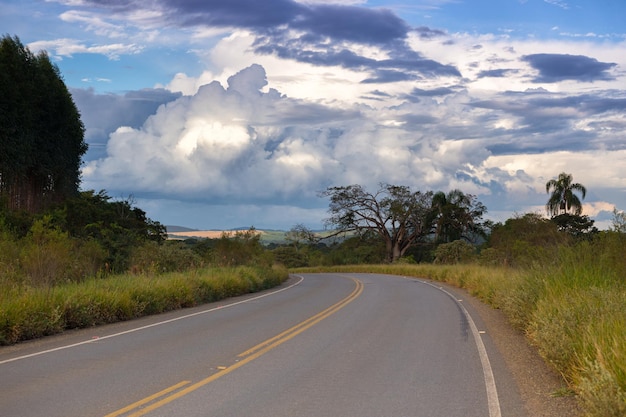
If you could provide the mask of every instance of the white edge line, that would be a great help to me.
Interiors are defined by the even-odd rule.
[[[50,353],[83,345],[96,342],[107,339],[124,335],[153,327],[204,314],[245,303],[256,300],[285,291],[300,284],[304,279],[304,277],[298,275],[294,275],[300,278],[298,281],[284,288],[257,296],[228,304],[222,305],[209,309],[162,321],[116,333],[72,344],[50,349],[0,361],[0,365],[45,354]]]
[[[451,298],[461,308],[469,323],[478,351],[482,366],[487,394],[489,414],[489,417],[501,417],[501,410],[495,379],[493,372],[486,349],[475,323],[467,310],[461,302],[459,302],[457,297],[440,286],[434,285],[426,281],[418,280],[419,281],[443,292]]]

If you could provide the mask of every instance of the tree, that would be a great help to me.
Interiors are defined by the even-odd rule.
[[[386,261],[391,263],[402,257],[409,248],[424,239],[429,234],[429,226],[427,221],[431,206],[432,193],[412,192],[409,187],[386,184],[380,184],[379,189],[373,193],[368,192],[359,185],[353,185],[328,188],[319,195],[330,198],[329,210],[330,216],[326,221],[327,226],[335,227],[336,231],[333,235],[352,232],[361,235],[371,232],[376,233],[384,242],[386,250]]]
[[[434,238],[436,243],[448,243],[462,239],[469,242],[474,241],[476,237],[485,235],[481,221],[483,215],[487,211],[485,206],[478,201],[476,197],[470,194],[465,194],[456,188],[447,194],[441,191],[434,194],[432,200],[432,212],[430,222],[432,222]]]
[[[0,193],[2,204],[12,210],[23,210],[36,214],[51,203],[61,202],[79,192],[81,158],[87,150],[87,145],[84,141],[84,128],[78,111],[63,81],[58,69],[50,60],[45,52],[35,55],[22,45],[17,37],[4,36],[0,41]]]
[[[78,193],[75,197],[68,199],[54,211],[53,218],[55,222],[63,230],[67,231],[71,236],[85,241],[92,240],[98,242],[108,253],[106,261],[108,265],[107,269],[117,272],[125,271],[128,267],[132,250],[150,241],[161,243],[165,241],[167,237],[165,227],[158,222],[149,219],[144,211],[134,205],[133,197],[121,200],[113,201],[103,189],[97,193],[91,190]]]
[[[572,209],[574,215],[580,215],[582,212],[582,202],[574,192],[576,191],[581,193],[583,200],[586,195],[586,188],[579,183],[573,183],[573,176],[564,172],[559,174],[558,178],[549,180],[546,184],[546,193],[552,193],[546,205],[546,209],[549,215],[553,217],[562,214],[567,214]]]
[[[229,232],[223,232],[221,237],[217,241],[214,247],[213,254],[215,263],[222,266],[254,265],[267,266],[271,264],[270,258],[268,258],[261,242],[261,234],[253,226],[246,230],[238,230],[233,234]]]
[[[569,234],[576,238],[588,237],[598,233],[598,229],[594,225],[594,221],[585,215],[578,215],[566,213],[551,217],[551,221],[557,225],[559,231],[568,233]]]
[[[612,227],[609,229],[618,233],[622,233],[626,234],[626,212],[620,211],[616,208],[614,208],[613,211]]]
[[[503,224],[499,223],[494,226],[487,242],[487,248],[481,251],[481,260],[486,263],[518,267],[523,266],[529,266],[535,263],[557,259],[558,247],[572,243],[572,237],[568,234],[560,232],[556,223],[536,213],[527,213],[509,219]]]
[[[297,253],[303,244],[314,244],[318,239],[314,232],[302,224],[297,224],[290,229],[285,235],[286,241],[290,243],[294,248]]]

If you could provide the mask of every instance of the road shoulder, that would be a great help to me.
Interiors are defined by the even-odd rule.
[[[502,356],[506,366],[516,382],[519,393],[524,404],[528,415],[534,417],[556,417],[567,416],[572,417],[581,416],[582,412],[576,397],[572,395],[558,395],[566,386],[561,377],[553,370],[546,363],[522,332],[513,328],[510,324],[502,311],[494,309],[471,295],[464,289],[453,288],[451,290],[462,296],[465,301],[477,312],[484,323],[494,344]]]

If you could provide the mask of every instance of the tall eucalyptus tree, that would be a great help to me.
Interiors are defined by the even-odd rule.
[[[77,109],[57,67],[52,63],[45,52],[35,55],[20,42],[19,38],[6,35],[0,39],[0,194],[2,205],[12,210],[24,210],[35,214],[50,203],[62,201],[77,194],[80,181],[80,170],[81,158],[87,150],[87,145],[84,141],[84,128]]]

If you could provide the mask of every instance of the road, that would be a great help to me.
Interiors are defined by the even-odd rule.
[[[511,376],[477,314],[451,291],[424,280],[373,274],[306,274],[293,277],[280,288],[208,305],[117,324],[86,329],[0,349],[0,417],[170,416],[375,417],[527,417]]]

